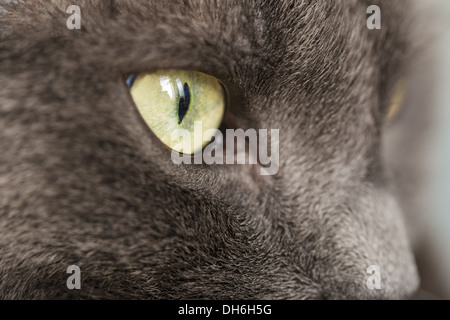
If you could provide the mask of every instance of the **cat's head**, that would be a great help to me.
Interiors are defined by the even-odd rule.
[[[230,1],[80,1],[82,30],[69,30],[66,26],[68,1],[33,1],[10,6],[0,18],[0,274],[0,297],[75,297],[202,298],[399,298],[411,296],[418,284],[415,264],[406,235],[402,214],[390,190],[390,183],[381,154],[381,141],[390,94],[400,74],[409,45],[405,32],[406,12],[402,1]],[[137,111],[123,77],[131,73],[159,69],[196,70],[218,78],[229,94],[224,124],[234,128],[279,129],[279,169],[276,175],[262,176],[250,165],[175,165],[168,149],[153,135]],[[65,286],[66,267],[75,264],[81,267],[82,290],[69,291]],[[382,30],[368,30],[366,8],[377,3],[382,9]],[[381,289],[368,288],[369,266],[379,266]]]

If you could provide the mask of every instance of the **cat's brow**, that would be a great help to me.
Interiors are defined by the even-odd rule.
[[[250,63],[256,66],[261,59],[260,55],[273,56],[264,40],[264,18],[254,10],[250,18],[245,6],[234,1],[204,2],[171,2],[161,6],[153,2],[134,2],[110,0],[98,10],[98,15],[88,15],[82,20],[86,33],[78,37],[73,37],[73,41],[77,42],[75,46],[88,60],[92,60],[96,63],[109,62],[121,70],[132,70],[162,68],[177,68],[194,69],[214,74],[231,75],[240,66]],[[98,41],[99,34],[106,41]],[[93,4],[85,4],[88,8]],[[83,8],[81,8],[83,18]]]

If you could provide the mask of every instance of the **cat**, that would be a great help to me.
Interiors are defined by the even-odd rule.
[[[396,85],[406,74],[415,50],[411,1],[352,0],[340,1],[281,0],[273,1],[139,1],[36,0],[2,3],[0,26],[0,299],[400,299],[413,297],[419,286],[419,277],[407,226],[408,218],[395,191],[395,179],[383,155],[386,127],[396,125],[385,120]],[[142,120],[133,103],[124,79],[128,73],[159,69],[195,70],[214,76],[222,82],[229,93],[228,109],[231,116],[223,121],[225,126],[240,128],[279,129],[279,170],[275,176],[255,175],[254,166],[222,165],[176,165]],[[68,290],[66,269],[73,264],[81,269],[81,290]],[[367,29],[368,6],[377,4],[382,11],[381,29]],[[68,6],[80,6],[81,30],[66,28]],[[381,286],[369,288],[370,266],[378,266]]]

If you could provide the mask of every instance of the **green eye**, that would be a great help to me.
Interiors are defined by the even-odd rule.
[[[224,90],[216,78],[200,72],[177,70],[161,70],[151,73],[141,73],[131,76],[127,81],[133,99],[137,108],[147,125],[162,142],[173,150],[186,154],[193,154],[202,149],[211,139],[213,135],[203,136],[219,128],[223,118],[225,109],[225,103]],[[174,132],[178,129],[183,129],[190,133],[191,140],[181,139],[174,139]],[[202,132],[194,134],[194,123],[200,121],[202,125]]]

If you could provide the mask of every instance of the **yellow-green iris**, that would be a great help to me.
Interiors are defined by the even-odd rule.
[[[131,94],[136,106],[147,125],[162,142],[172,149],[185,154],[193,154],[202,149],[212,138],[214,129],[218,129],[224,115],[225,105],[224,90],[216,78],[200,72],[177,70],[161,70],[150,73],[141,73],[131,76],[127,82],[131,89]],[[190,142],[175,133],[178,129],[183,129],[190,133]],[[194,123],[200,121],[202,125],[202,133],[194,135]]]

